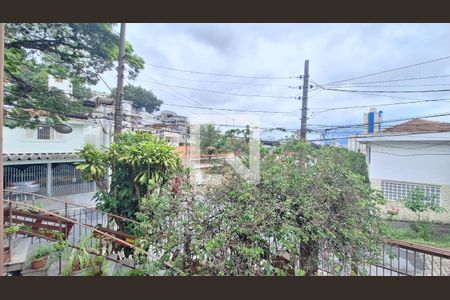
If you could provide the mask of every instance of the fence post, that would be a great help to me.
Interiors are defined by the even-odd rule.
[[[53,180],[52,163],[47,163],[47,194],[50,198],[51,197],[53,193],[52,189],[53,185]]]
[[[9,212],[9,223],[8,221],[10,228],[12,225],[12,202],[8,202]],[[8,243],[10,251],[10,257],[12,257],[12,239],[11,235],[8,235]],[[3,226],[3,224],[0,224],[0,226]]]

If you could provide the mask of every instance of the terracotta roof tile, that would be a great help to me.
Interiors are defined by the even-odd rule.
[[[382,129],[381,133],[392,133],[413,132],[450,132],[450,123],[446,123],[442,122],[432,121],[416,118],[410,120],[405,122],[383,130]]]

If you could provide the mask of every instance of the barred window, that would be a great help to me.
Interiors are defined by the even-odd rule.
[[[423,189],[426,195],[430,197],[434,197],[440,204],[440,186],[434,185],[421,184],[411,183],[407,183],[391,181],[382,181],[382,190],[384,198],[388,200],[403,201],[407,197],[409,193],[417,188]]]
[[[41,140],[50,140],[50,127],[48,126],[38,126],[37,129],[37,138]]]

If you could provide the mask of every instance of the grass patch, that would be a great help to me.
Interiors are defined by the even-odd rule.
[[[446,234],[436,234],[433,230],[424,232],[420,230],[414,230],[411,228],[398,228],[388,225],[385,233],[388,238],[393,239],[401,240],[430,246],[450,250],[450,235]]]

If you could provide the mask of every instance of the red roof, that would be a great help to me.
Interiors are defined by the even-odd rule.
[[[393,133],[414,132],[450,132],[450,123],[446,123],[442,122],[432,121],[416,118],[410,120],[405,122],[383,130],[382,129],[381,133]]]

